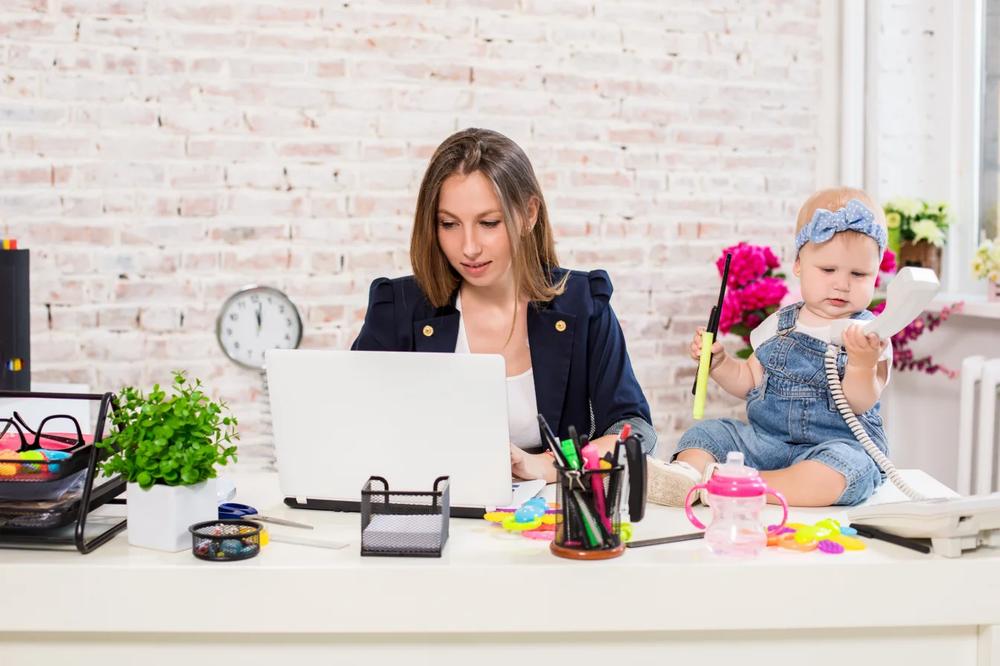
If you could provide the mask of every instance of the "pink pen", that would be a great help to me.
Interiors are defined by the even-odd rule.
[[[603,483],[599,474],[591,474],[591,483],[595,501],[595,507],[599,517],[608,535],[613,535],[612,527],[606,511],[604,489]],[[600,470],[600,456],[594,444],[590,443],[582,448],[581,453],[584,460],[584,466],[585,470]]]

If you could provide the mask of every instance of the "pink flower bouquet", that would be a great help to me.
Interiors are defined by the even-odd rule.
[[[721,276],[724,269],[726,253],[732,254],[726,293],[720,318],[719,329],[721,333],[732,333],[741,337],[747,346],[736,353],[741,358],[747,358],[752,351],[749,345],[749,333],[769,315],[777,310],[782,299],[788,291],[784,281],[785,275],[776,271],[781,263],[769,247],[750,245],[744,242],[725,249],[716,264]]]

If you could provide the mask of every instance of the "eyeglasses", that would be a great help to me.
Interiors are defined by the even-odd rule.
[[[60,414],[47,416],[40,422],[36,432],[17,412],[13,412],[12,418],[0,418],[0,442],[8,437],[7,433],[13,428],[12,436],[16,434],[16,438],[20,440],[19,451],[44,450],[62,451],[76,448],[85,444],[85,439],[78,421],[72,415]],[[32,438],[30,443],[26,433]]]

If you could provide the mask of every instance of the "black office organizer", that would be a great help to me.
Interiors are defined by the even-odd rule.
[[[124,499],[118,499],[127,486],[123,477],[117,476],[97,482],[99,462],[108,456],[108,452],[95,446],[103,440],[107,417],[114,406],[114,397],[111,393],[99,394],[46,393],[0,390],[0,398],[74,400],[85,400],[99,403],[98,412],[92,441],[74,448],[71,458],[53,462],[35,461],[26,462],[6,460],[0,463],[45,466],[45,473],[39,474],[36,481],[25,480],[26,475],[18,473],[9,478],[0,476],[0,484],[23,483],[57,483],[65,480],[71,475],[83,472],[81,490],[64,499],[38,501],[0,500],[0,548],[46,549],[72,547],[84,554],[91,552],[125,529],[127,523],[124,518],[87,535],[88,517],[93,510],[105,504],[125,504]]]
[[[445,476],[436,478],[432,491],[393,491],[385,478],[372,475],[361,490],[361,556],[372,556],[440,557],[448,536],[450,509],[449,477]]]
[[[30,387],[31,362],[30,355],[29,269],[29,251],[25,249],[4,250],[0,247],[0,389],[27,391]]]

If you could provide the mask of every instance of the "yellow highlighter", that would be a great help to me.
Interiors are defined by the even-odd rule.
[[[703,419],[704,412],[710,369],[712,352],[710,351],[714,341],[714,335],[711,331],[707,330],[702,333],[702,345],[698,369],[696,377],[693,416],[694,419]]]
[[[722,282],[717,305],[712,308],[706,329],[702,334],[702,343],[698,370],[692,390],[694,396],[693,419],[703,419],[704,412],[712,354],[711,349],[717,335],[721,315],[732,255],[727,252],[722,277]]]

